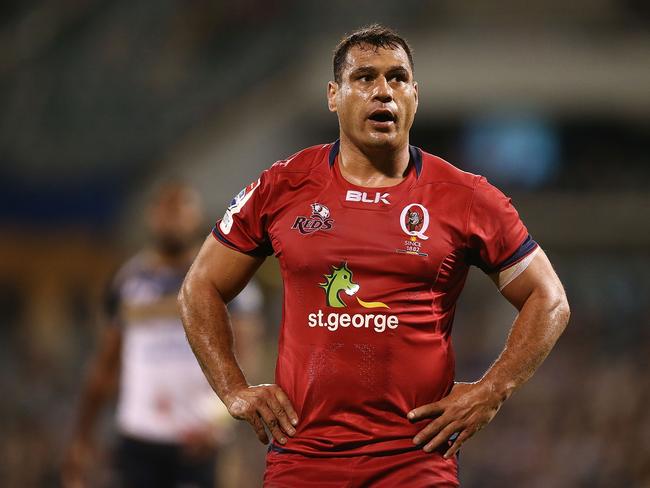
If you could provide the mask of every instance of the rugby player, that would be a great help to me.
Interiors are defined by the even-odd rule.
[[[222,420],[230,418],[207,382],[190,349],[178,313],[176,299],[180,286],[198,247],[197,232],[204,223],[199,194],[185,183],[169,181],[159,187],[148,208],[147,221],[153,243],[127,262],[116,275],[110,288],[107,302],[108,326],[103,329],[97,351],[91,361],[90,373],[83,387],[76,428],[63,471],[63,485],[69,488],[95,485],[89,475],[95,449],[94,432],[103,408],[111,398],[115,386],[119,386],[117,421],[119,436],[116,458],[119,487],[197,487],[214,488],[217,448],[227,430]],[[238,327],[259,325],[260,292],[251,284],[230,307]]]
[[[563,288],[544,252],[529,234],[509,200],[483,177],[463,172],[443,160],[409,144],[409,133],[419,101],[411,51],[406,41],[389,28],[373,24],[344,38],[334,51],[334,78],[327,86],[328,108],[338,116],[340,135],[338,141],[305,149],[273,165],[234,198],[195,259],[179,294],[183,322],[192,347],[208,379],[234,418],[248,421],[264,444],[271,438],[264,481],[267,487],[373,486],[382,487],[458,486],[457,453],[462,444],[493,418],[505,400],[535,372],[567,325],[569,309]],[[244,286],[267,256],[273,254],[278,258],[285,290],[275,385],[249,385],[233,354],[231,328],[225,306]],[[450,338],[456,303],[471,264],[490,275],[503,296],[519,310],[502,353],[481,378],[472,383],[454,383],[454,355]]]

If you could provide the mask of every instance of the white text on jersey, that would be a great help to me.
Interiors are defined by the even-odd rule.
[[[389,200],[388,202],[389,193],[375,192],[374,198],[370,198],[366,192],[362,192],[353,190],[348,190],[346,194],[346,201],[358,202],[369,203],[377,203],[381,202],[385,204],[390,204]]]

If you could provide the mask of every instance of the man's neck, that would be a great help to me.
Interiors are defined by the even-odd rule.
[[[399,183],[405,176],[409,163],[410,157],[408,143],[398,148],[360,149],[341,133],[339,153],[339,166],[342,176],[349,182],[358,186],[369,187],[376,187],[391,186]]]

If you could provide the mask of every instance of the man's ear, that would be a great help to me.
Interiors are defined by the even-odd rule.
[[[333,112],[337,112],[337,105],[336,98],[339,88],[338,83],[329,80],[327,88],[327,95],[328,107],[329,111]]]
[[[417,82],[415,82],[413,83],[414,87],[415,99],[416,106],[416,110],[417,112],[418,100],[419,102],[418,90],[418,86]]]

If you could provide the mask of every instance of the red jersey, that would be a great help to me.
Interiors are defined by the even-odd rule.
[[[454,355],[450,338],[456,303],[472,263],[489,273],[510,266],[536,248],[509,199],[481,177],[460,170],[441,159],[411,146],[409,167],[405,179],[393,187],[363,188],[347,182],[339,172],[337,143],[311,147],[273,165],[233,199],[223,219],[216,224],[213,233],[223,244],[244,253],[259,255],[275,254],[279,261],[284,285],[284,302],[275,382],[286,392],[301,419],[294,437],[275,449],[313,456],[337,456],[397,453],[416,448],[411,440],[429,421],[411,424],[405,416],[413,408],[442,399],[448,393],[454,382]]]

